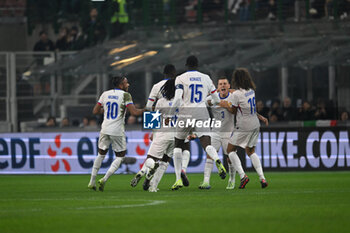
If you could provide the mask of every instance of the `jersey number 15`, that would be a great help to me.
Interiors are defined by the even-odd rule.
[[[191,90],[191,103],[198,103],[202,101],[202,91],[200,89],[204,86],[201,84],[193,84],[189,85],[189,86]]]

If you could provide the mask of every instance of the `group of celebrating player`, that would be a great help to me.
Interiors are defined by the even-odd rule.
[[[191,117],[196,122],[205,121],[211,118],[207,108],[210,107],[213,119],[221,121],[221,128],[204,129],[199,127],[203,124],[196,124],[189,127],[183,127],[175,126],[173,131],[154,130],[152,143],[147,154],[147,158],[142,168],[131,181],[131,186],[135,187],[144,176],[143,189],[152,192],[157,192],[159,183],[168,166],[169,162],[173,157],[176,180],[171,190],[176,190],[190,184],[186,174],[186,170],[190,159],[189,140],[198,138],[207,155],[204,171],[204,181],[199,185],[199,189],[210,189],[210,176],[215,162],[219,176],[224,180],[226,176],[226,170],[219,158],[218,153],[221,146],[228,162],[229,178],[227,189],[234,189],[236,171],[240,177],[240,189],[245,188],[249,180],[242,167],[241,162],[237,154],[237,147],[244,148],[259,176],[261,187],[266,188],[268,184],[264,176],[260,160],[255,151],[260,128],[259,119],[268,125],[267,119],[256,113],[255,102],[255,86],[247,69],[239,68],[234,71],[232,77],[232,90],[227,78],[219,78],[217,89],[209,76],[198,71],[198,59],[194,56],[189,56],[186,61],[187,72],[176,77],[176,68],[170,64],[165,66],[164,71],[165,79],[154,85],[152,89],[145,109],[136,109],[128,92],[129,84],[126,77],[113,77],[114,89],[104,92],[93,110],[93,114],[104,114],[104,120],[102,124],[98,145],[98,155],[94,162],[88,188],[96,191],[96,176],[110,145],[115,153],[116,157],[104,177],[98,180],[98,188],[102,192],[109,177],[117,171],[126,153],[126,143],[124,126],[126,109],[134,116],[142,115],[145,110],[154,110],[162,114],[166,123],[172,125],[176,121],[186,120]]]

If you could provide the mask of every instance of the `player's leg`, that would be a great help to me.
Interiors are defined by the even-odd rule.
[[[211,188],[210,183],[210,178],[214,163],[214,162],[207,154],[204,170],[204,177],[203,182],[197,187],[200,189],[209,189]]]
[[[261,187],[264,188],[268,186],[268,184],[264,175],[262,167],[260,160],[258,156],[255,152],[255,147],[249,148],[247,146],[246,151],[247,155],[248,155],[252,162],[253,166],[255,169],[259,177],[261,183]]]
[[[115,173],[120,166],[125,156],[126,152],[126,149],[125,151],[117,152],[115,152],[116,157],[107,171],[104,177],[99,180],[98,182],[100,191],[104,191],[104,188],[105,184],[110,177],[111,176]]]
[[[262,188],[266,188],[268,185],[268,184],[264,175],[262,167],[260,160],[258,156],[255,152],[255,146],[257,143],[259,133],[259,129],[255,129],[251,134],[251,136],[246,148],[245,149],[248,156],[249,156],[256,171],[259,176],[260,182],[261,182],[261,186]]]
[[[142,177],[146,175],[144,185],[143,183],[143,188],[144,190],[148,190],[150,182],[159,165],[158,161],[161,159],[167,147],[166,143],[167,142],[158,137],[154,137],[154,139],[149,149],[147,154],[148,154],[147,158],[143,165],[142,169],[137,173],[131,181],[131,183],[130,183],[132,187],[136,187],[136,186]]]
[[[106,155],[107,154],[110,143],[110,139],[109,136],[104,134],[100,133],[100,135],[98,143],[98,154],[94,162],[93,167],[91,172],[91,176],[90,181],[88,185],[88,188],[91,189],[96,190],[96,180],[97,174]]]
[[[209,189],[211,188],[210,183],[210,178],[213,167],[214,161],[215,160],[211,159],[207,154],[206,159],[206,160],[204,168],[204,177],[203,182],[199,185],[199,189]],[[220,136],[215,134],[212,134],[211,140],[211,144],[216,150],[217,152],[220,148]]]
[[[147,155],[147,157],[142,167],[139,172],[136,173],[136,174],[131,181],[130,184],[132,187],[136,187],[139,182],[143,176],[145,176],[150,170],[155,168],[156,164],[155,158],[149,155]],[[152,174],[154,173],[153,171]]]
[[[148,155],[148,157],[145,163],[146,168],[147,166],[147,171],[145,176],[145,180],[143,184],[143,189],[147,192],[150,186],[150,183],[152,179],[153,178],[156,171],[159,166],[159,158],[154,157],[150,155]]]
[[[222,179],[225,179],[226,175],[226,170],[223,166],[219,158],[216,150],[211,144],[211,137],[208,135],[204,135],[200,137],[199,138],[200,142],[202,146],[205,150],[208,156],[215,161],[219,174]]]
[[[228,184],[226,188],[227,189],[234,189],[235,185],[235,177],[236,171],[228,156],[227,155],[227,160],[226,160],[228,165],[229,173],[229,177]]]
[[[120,166],[125,156],[126,152],[126,140],[125,136],[110,136],[110,138],[112,145],[112,149],[114,150],[116,157],[107,171],[104,177],[99,180],[98,182],[100,191],[104,191],[104,188],[105,184],[111,175],[113,175],[117,170]]]
[[[176,190],[184,186],[181,178],[182,160],[182,152],[185,147],[184,144],[185,138],[187,135],[187,133],[184,137],[180,138],[175,137],[175,147],[173,153],[173,159],[175,172],[176,178],[175,184],[172,186],[172,190]]]
[[[107,150],[103,150],[99,148],[98,151],[98,155],[95,160],[93,164],[93,168],[92,169],[90,181],[88,185],[88,188],[91,189],[96,190],[96,180],[97,174],[101,166],[102,162],[104,159],[108,151],[108,148]]]
[[[182,152],[182,161],[181,178],[184,186],[189,186],[189,181],[186,173],[187,169],[190,159],[190,141],[186,139],[184,143],[184,150]]]
[[[226,188],[227,189],[234,189],[235,185],[235,177],[236,171],[228,156],[227,149],[228,144],[229,142],[229,138],[221,138],[220,143],[221,141],[221,146],[223,150],[224,157],[224,161],[226,161],[229,173],[229,177],[228,184]]]
[[[246,185],[249,181],[249,179],[245,173],[242,167],[241,162],[237,154],[237,148],[236,146],[231,144],[232,143],[228,143],[227,152],[229,156],[230,160],[234,167],[234,168],[238,173],[240,177],[240,184],[239,188],[241,189],[245,188]]]
[[[149,192],[157,192],[158,190],[158,185],[164,174],[167,169],[168,166],[171,158],[165,154],[164,154],[163,158],[159,161],[159,166],[155,173],[153,178],[150,183]]]

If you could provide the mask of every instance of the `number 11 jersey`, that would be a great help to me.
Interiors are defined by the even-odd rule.
[[[126,107],[131,104],[133,104],[131,94],[120,89],[113,89],[103,92],[98,102],[104,109],[104,119],[101,128],[101,133],[114,136],[125,136],[125,119]]]

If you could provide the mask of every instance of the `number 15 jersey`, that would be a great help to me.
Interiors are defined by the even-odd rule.
[[[133,104],[131,94],[120,89],[113,89],[103,92],[98,102],[104,109],[104,118],[101,129],[101,133],[114,136],[125,136],[125,119],[126,107],[131,104]]]
[[[237,118],[236,131],[250,131],[260,127],[260,125],[256,112],[255,95],[255,91],[251,89],[247,90],[241,89],[237,89],[239,90],[236,90],[230,95],[229,100],[232,104],[234,106],[238,109],[236,114]]]
[[[183,89],[183,101],[182,105],[179,110],[179,117],[182,114],[186,115],[190,115],[194,118],[199,119],[208,119],[209,115],[206,106],[206,97],[212,93],[216,92],[216,89],[212,81],[209,76],[200,72],[196,71],[187,71],[181,75],[176,78],[175,84],[177,89]]]

